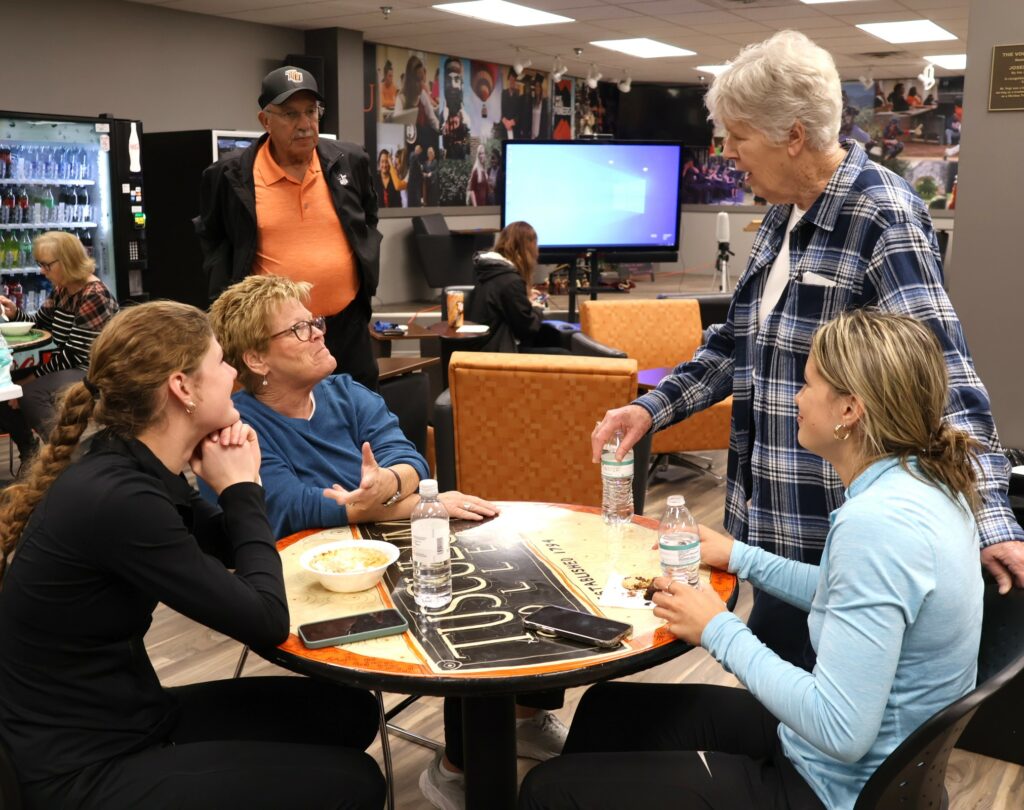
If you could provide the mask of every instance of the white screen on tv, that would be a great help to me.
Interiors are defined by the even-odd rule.
[[[540,248],[597,248],[678,249],[680,144],[575,142],[539,143],[509,141],[505,145],[503,225],[520,220],[530,223],[537,230]]]

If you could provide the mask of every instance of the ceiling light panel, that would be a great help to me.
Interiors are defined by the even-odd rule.
[[[574,22],[573,18],[563,16],[500,0],[472,0],[468,2],[450,3],[434,5],[434,9],[495,23],[519,27]]]
[[[928,19],[897,22],[871,23],[858,24],[857,27],[874,36],[894,44],[948,40],[956,40],[956,36]]]
[[[944,55],[933,55],[923,57],[928,61],[939,67],[951,70],[966,70],[966,54],[946,54]]]
[[[663,43],[647,38],[633,38],[629,39],[591,41],[591,45],[623,53],[640,58],[655,58],[689,56],[696,55],[695,51],[685,49]]]
[[[708,74],[717,76],[729,69],[730,65],[726,64],[720,64],[716,65],[700,65],[693,68],[698,72],[706,73]]]

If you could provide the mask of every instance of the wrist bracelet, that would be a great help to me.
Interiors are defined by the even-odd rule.
[[[384,507],[390,507],[402,499],[401,484],[401,478],[397,471],[389,467],[383,469],[386,469],[394,475],[396,480],[396,490],[393,495],[382,504]]]

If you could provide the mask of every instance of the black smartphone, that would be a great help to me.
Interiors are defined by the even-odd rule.
[[[299,625],[298,635],[306,647],[312,649],[333,646],[405,632],[408,628],[407,622],[396,609],[385,609]]]
[[[594,645],[611,648],[619,645],[623,639],[631,633],[633,628],[630,624],[609,619],[592,614],[554,606],[545,606],[524,619],[524,627],[545,633],[552,634]]]

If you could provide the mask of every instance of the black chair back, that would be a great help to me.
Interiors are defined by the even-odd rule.
[[[947,810],[949,804],[944,785],[949,756],[965,729],[989,701],[997,702],[1002,694],[1012,692],[1020,685],[1024,668],[1024,645],[1018,643],[1015,649],[998,636],[1011,614],[1016,613],[1015,638],[1020,642],[1022,636],[1020,612],[1024,606],[1024,592],[1001,598],[993,583],[986,583],[982,640],[979,655],[979,685],[964,697],[932,716],[891,753],[868,781],[857,800],[854,810],[905,810],[909,808],[931,808]],[[990,670],[1001,663],[1000,668],[983,678],[982,669]],[[1020,709],[1019,695],[1012,702]]]
[[[439,213],[412,217],[413,237],[416,251],[427,285],[434,288],[440,288],[455,284],[470,284],[474,281],[473,256],[475,245],[473,239],[459,238],[451,233],[443,215]]]
[[[657,295],[657,299],[667,299],[692,298],[698,301],[701,316],[702,328],[706,329],[711,325],[723,323],[726,321],[730,304],[732,300],[732,293],[661,293]]]

